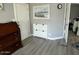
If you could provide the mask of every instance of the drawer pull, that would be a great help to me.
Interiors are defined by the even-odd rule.
[[[44,30],[41,31],[44,32]]]
[[[16,46],[19,46],[19,44],[16,44]]]
[[[14,33],[14,35],[17,35],[17,33]]]
[[[42,24],[43,26],[45,25],[43,24]]]
[[[38,31],[37,28],[36,31]]]

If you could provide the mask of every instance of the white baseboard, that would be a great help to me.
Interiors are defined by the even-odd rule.
[[[31,34],[27,36],[27,38],[34,35]]]
[[[21,39],[23,40],[34,35],[31,34],[26,37],[27,38]]]
[[[61,37],[57,37],[53,38],[47,37],[48,38],[45,37],[45,39],[52,40],[56,40],[65,38],[62,36]],[[34,36],[33,33],[32,36]],[[40,37],[42,38],[44,38],[44,37]],[[39,37],[41,36],[37,36]]]
[[[64,37],[62,35],[61,37],[57,37],[53,38],[48,37],[49,40],[54,40],[63,39]]]

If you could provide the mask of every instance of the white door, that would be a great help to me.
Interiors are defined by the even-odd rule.
[[[21,36],[22,40],[26,38],[30,35],[30,26],[29,13],[29,5],[25,3],[18,3],[14,4],[14,10],[16,21],[18,22],[21,32]]]
[[[65,16],[64,20],[65,18],[64,27],[64,37],[67,44],[68,36],[68,30],[69,24],[70,14],[70,10],[71,4],[70,3],[66,3],[65,6]]]

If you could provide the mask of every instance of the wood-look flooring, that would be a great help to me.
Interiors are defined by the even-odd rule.
[[[24,47],[18,50],[11,55],[70,55],[79,54],[79,50],[78,50],[74,48],[70,45],[65,45],[65,43],[64,39],[55,40],[51,40],[45,39],[34,37],[30,37],[26,39],[23,41],[23,43]]]
[[[69,44],[73,44],[79,42],[79,36],[78,36],[71,31],[69,31],[69,36],[68,34],[69,41],[68,39]]]

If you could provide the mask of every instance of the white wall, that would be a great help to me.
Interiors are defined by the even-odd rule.
[[[62,9],[57,9],[57,4],[59,3],[52,3],[54,4],[50,4],[50,15],[51,15],[49,20],[48,21],[48,37],[54,38],[59,37],[63,37],[63,32],[64,32],[63,28],[64,22],[64,14],[65,4],[62,4]]]
[[[31,35],[30,30],[30,26],[29,13],[29,5],[27,4],[15,4],[15,6],[11,3],[4,3],[3,6],[3,10],[0,10],[0,23],[4,23],[12,21],[16,21],[19,25],[21,32],[21,36],[22,40],[23,40]]]
[[[5,3],[3,4],[3,10],[0,10],[0,23],[7,23],[7,22],[16,21],[18,23],[21,31],[21,37],[23,41],[23,39],[27,38],[27,37],[29,37],[31,34],[30,33],[29,7],[28,4],[19,4],[15,6],[15,9],[12,3]],[[15,10],[16,9],[16,10]]]
[[[13,18],[15,21],[19,22],[20,27],[21,31],[22,40],[26,38],[32,34],[32,26],[31,26],[30,25],[29,14],[29,10],[28,6],[27,8],[28,4],[18,4],[16,7],[16,8],[15,7],[13,12],[13,5],[8,3],[4,4],[4,10],[0,11],[0,20],[1,18],[0,22],[5,21],[12,21]],[[43,5],[39,3],[40,4],[30,4],[30,13],[31,25],[34,23],[40,23],[44,24],[42,23],[47,24],[48,28],[48,37],[52,38],[59,37],[63,36],[63,27],[64,23],[63,25],[64,21],[64,4],[61,5],[63,5],[62,9],[58,10],[60,9],[57,9],[57,4],[59,3],[54,3],[50,4],[50,19],[41,20],[39,19],[37,20],[33,19],[32,14],[33,14],[32,11],[33,6],[38,5]],[[15,20],[14,17],[14,10],[15,11],[15,15]],[[31,27],[31,33],[30,32],[30,27]],[[16,12],[15,10],[15,8],[16,10]]]
[[[48,33],[48,37],[51,38],[64,37],[63,35],[64,29],[63,31],[64,23],[64,13],[65,5],[66,4],[62,3],[62,9],[57,9],[57,7],[58,3],[53,3],[48,5],[50,5],[50,19],[41,19],[43,20],[39,19],[33,19],[33,14],[32,9],[33,11],[33,6],[42,5],[44,5],[44,3],[42,4],[43,3],[39,4],[41,3],[37,4],[30,4],[30,16],[32,17],[30,17],[32,25],[34,23],[43,24],[47,24],[48,29],[47,27]],[[31,27],[32,27],[32,26],[31,25]]]
[[[5,3],[3,4],[3,8],[4,9],[0,10],[0,23],[4,23],[12,21],[13,18],[14,20],[14,16],[13,5],[12,3]]]
[[[30,30],[30,26],[29,13],[29,5],[24,3],[20,3],[22,4],[19,3],[18,4],[14,4],[14,8],[15,16],[16,20],[14,21],[17,21],[19,25],[21,32],[21,36],[22,40],[23,40],[31,35]]]
[[[29,13],[29,5],[27,4],[16,4],[14,8],[14,5],[11,3],[4,3],[3,6],[3,10],[0,10],[0,23],[4,23],[12,21],[16,21],[19,25],[21,32],[21,36],[22,40],[30,36],[31,35],[30,32],[30,26]]]

